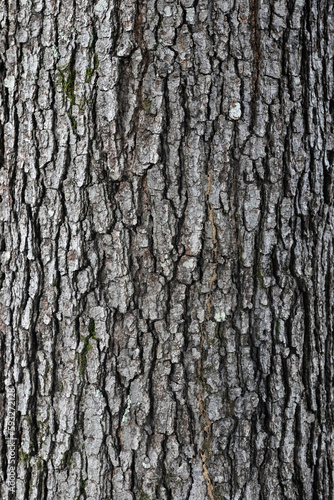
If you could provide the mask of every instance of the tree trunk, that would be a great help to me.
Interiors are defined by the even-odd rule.
[[[7,498],[9,469],[8,442],[10,389],[15,388],[16,490],[8,499],[167,500],[309,500],[334,498],[333,361],[333,234],[334,6],[331,0],[117,0],[2,0],[0,7],[1,107],[0,111],[1,259],[0,321],[1,349],[1,498]]]

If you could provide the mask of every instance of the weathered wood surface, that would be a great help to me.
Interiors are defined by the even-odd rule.
[[[0,314],[1,350],[1,499],[6,496],[6,386],[16,388],[17,420],[17,499],[157,500],[309,500],[334,498],[333,367],[333,230],[334,9],[332,0],[175,0],[97,0],[2,0],[0,5],[1,267]]]

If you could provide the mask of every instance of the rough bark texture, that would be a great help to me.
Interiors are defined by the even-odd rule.
[[[334,13],[332,0],[2,0],[0,6],[1,266],[0,314],[1,364],[0,382],[1,444],[1,498],[6,498],[7,456],[6,440],[7,388],[15,386],[17,443],[16,499],[193,500],[309,500],[334,498],[333,371],[333,228]]]

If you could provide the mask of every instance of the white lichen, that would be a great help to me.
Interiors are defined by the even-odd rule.
[[[214,317],[216,322],[220,322],[224,321],[226,316],[225,313],[226,312],[221,311],[217,311],[219,312],[216,312]]]
[[[125,410],[124,414],[122,418],[122,423],[127,423],[128,419],[128,415],[130,411],[131,401],[129,394],[127,397],[127,406]]]
[[[236,120],[240,118],[241,116],[241,106],[239,102],[234,102],[236,103],[233,103],[229,111],[229,115],[231,119]]]

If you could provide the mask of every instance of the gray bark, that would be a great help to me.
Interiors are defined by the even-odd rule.
[[[334,498],[333,367],[333,232],[334,8],[332,0],[146,0],[3,0],[0,5],[0,69],[1,91],[0,126],[1,251],[0,330],[1,498],[6,498],[8,467],[6,436],[8,389],[15,387],[17,448],[16,499],[160,500],[309,500]]]

